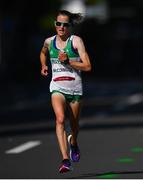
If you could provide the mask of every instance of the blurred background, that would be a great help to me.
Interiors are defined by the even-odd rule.
[[[83,73],[84,93],[84,98],[83,109],[82,117],[91,116],[99,116],[111,113],[120,115],[124,113],[128,114],[131,113],[142,115],[143,89],[143,73],[142,69],[143,63],[143,0],[53,0],[33,1],[21,0],[19,1],[15,0],[8,2],[1,0],[0,5],[0,93],[0,121],[1,133],[7,131],[15,131],[17,126],[19,131],[19,127],[27,129],[24,125],[31,127],[42,128],[46,126],[42,124],[53,122],[53,114],[50,103],[49,84],[51,76],[43,78],[40,73],[41,69],[39,55],[45,39],[55,34],[54,24],[53,23],[56,14],[59,9],[66,9],[73,12],[81,12],[84,16],[84,21],[74,29],[75,34],[80,35],[83,39],[93,67],[90,73]]]

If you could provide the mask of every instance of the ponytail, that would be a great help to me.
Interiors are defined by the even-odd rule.
[[[81,23],[81,22],[83,19],[83,17],[81,13],[72,13],[66,10],[60,10],[57,15],[57,16],[62,15],[68,16],[69,17],[69,21],[71,24],[73,26],[77,24]]]
[[[71,21],[72,25],[75,25],[80,23],[83,19],[83,17],[81,13],[71,13]]]

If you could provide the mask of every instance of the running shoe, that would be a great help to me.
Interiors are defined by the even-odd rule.
[[[71,167],[71,163],[69,159],[64,159],[62,162],[60,167],[59,170],[60,173],[63,173],[73,170],[72,165]]]
[[[69,135],[68,137],[68,141],[70,148],[70,159],[74,162],[78,162],[80,159],[80,152],[79,148],[77,144],[76,145],[72,145],[71,142],[72,135]]]

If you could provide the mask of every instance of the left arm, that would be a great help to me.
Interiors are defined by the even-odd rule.
[[[91,65],[89,57],[87,52],[86,51],[84,44],[81,38],[77,36],[76,35],[73,42],[73,46],[75,43],[75,46],[74,46],[78,51],[81,61],[82,62],[74,61],[69,61],[69,63],[73,68],[83,71],[91,71]]]

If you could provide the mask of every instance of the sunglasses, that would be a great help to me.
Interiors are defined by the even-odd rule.
[[[70,26],[70,23],[64,22],[55,21],[55,25],[57,26],[68,27]]]

